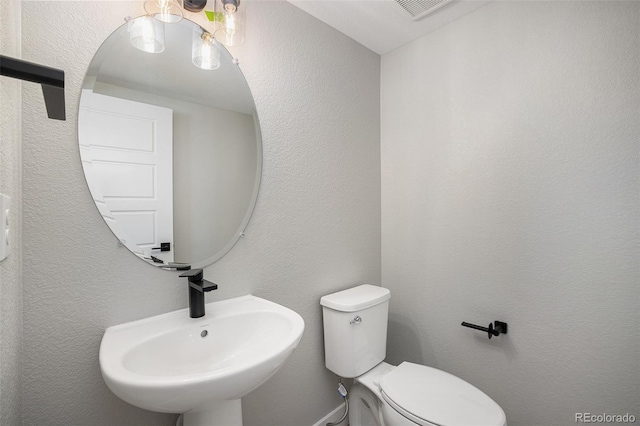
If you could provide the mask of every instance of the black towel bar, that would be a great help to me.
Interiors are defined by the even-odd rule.
[[[14,58],[0,55],[0,75],[41,84],[47,112],[49,119],[66,120],[64,88],[64,71]]]

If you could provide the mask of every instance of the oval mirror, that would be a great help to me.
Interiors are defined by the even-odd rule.
[[[151,43],[139,43],[140,26],[148,16],[129,21],[110,35],[95,54],[84,80],[78,115],[78,135],[81,158],[86,180],[98,210],[119,241],[138,257],[157,267],[170,268],[202,267],[216,261],[229,251],[243,233],[252,213],[257,197],[261,174],[262,156],[260,127],[254,101],[247,83],[237,64],[227,50],[209,37],[200,26],[186,19],[176,23],[154,23],[157,34],[164,35]],[[203,42],[212,50],[204,52],[205,59],[213,69],[203,69]],[[151,53],[142,49],[159,51]]]

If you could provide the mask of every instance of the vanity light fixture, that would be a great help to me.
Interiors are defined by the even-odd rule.
[[[165,47],[164,38],[164,22],[161,21],[149,15],[145,15],[136,19],[132,19],[128,21],[128,29],[130,44],[140,50],[150,53],[158,53],[163,52]]]
[[[144,8],[148,15],[153,17],[158,20],[165,23],[177,23],[183,19],[182,3],[178,0],[147,0],[144,4]]]
[[[215,8],[217,13],[214,22],[215,31],[222,30],[225,36],[225,44],[229,46],[234,46],[244,44],[245,12],[244,14],[245,7],[240,7],[241,1],[239,0],[215,0]]]
[[[220,41],[229,46],[236,46],[244,43],[245,13],[245,5],[241,5],[241,0],[183,0],[183,8],[192,13],[204,12],[210,24],[211,33]],[[214,10],[206,10],[207,5]]]
[[[208,31],[227,46],[236,46],[244,43],[245,35],[245,7],[241,0],[145,0],[144,9],[147,15],[163,23],[175,23],[181,21],[184,16],[183,9],[191,13],[198,13],[203,11],[210,23]],[[146,48],[141,50],[157,52],[148,47],[148,42],[144,42]],[[208,5],[212,10],[206,10]]]
[[[164,25],[180,22],[184,17],[183,9],[194,14],[204,10],[205,14],[210,23],[211,30],[194,31],[192,42],[192,63],[203,70],[214,70],[220,67],[220,51],[217,43],[221,42],[229,46],[236,46],[244,43],[245,12],[240,0],[147,0],[144,4],[146,15],[129,21],[129,32],[131,44],[140,50],[151,53],[159,53],[164,51]],[[210,11],[205,9],[210,1],[214,10]],[[218,37],[218,42],[214,36]]]
[[[217,42],[211,33],[204,31],[199,28],[195,28],[193,32],[192,43],[192,61],[195,66],[205,70],[214,70],[220,67],[220,50]]]
[[[183,0],[183,6],[187,11],[195,13],[202,11],[205,7],[207,3],[207,0]]]

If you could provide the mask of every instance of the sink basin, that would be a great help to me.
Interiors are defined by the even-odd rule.
[[[102,375],[107,385],[116,396],[133,405],[152,411],[174,413],[205,412],[206,424],[219,423],[209,419],[227,411],[232,412],[231,417],[237,417],[240,406],[239,399],[262,384],[277,371],[297,346],[304,330],[304,321],[297,313],[280,305],[254,296],[250,295],[207,304],[205,317],[191,319],[186,309],[108,328],[102,340],[99,357]],[[226,420],[220,423],[241,424],[241,420]],[[185,415],[185,424],[197,424],[205,420],[189,422]],[[235,401],[233,407],[223,401]]]

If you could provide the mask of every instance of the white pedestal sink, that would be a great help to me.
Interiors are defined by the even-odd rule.
[[[242,426],[240,398],[259,386],[275,373],[298,345],[304,329],[304,320],[294,311],[269,301],[250,295],[207,304],[205,317],[191,319],[186,309],[108,328],[105,332],[100,349],[100,366],[104,380],[113,393],[128,403],[151,411],[171,413],[184,413],[184,426]]]

